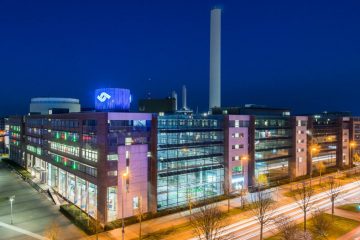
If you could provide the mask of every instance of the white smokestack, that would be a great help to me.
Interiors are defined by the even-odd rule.
[[[186,87],[184,84],[182,87],[182,108],[185,110],[187,110],[187,92]]]
[[[177,105],[177,103],[178,99],[177,101],[177,95],[176,91],[172,91],[172,98],[176,99],[175,100],[175,111],[179,110],[177,108],[178,103]]]
[[[211,10],[210,35],[210,76],[209,99],[209,108],[210,110],[215,107],[221,107],[221,8],[215,8]]]

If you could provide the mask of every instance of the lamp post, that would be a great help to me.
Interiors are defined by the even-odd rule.
[[[244,179],[244,180],[241,187],[243,190],[245,183],[245,179],[249,178],[248,177],[248,167],[249,159],[249,155],[245,155],[243,156],[242,156],[240,160],[241,160],[242,171],[242,175]],[[246,180],[246,185],[248,185],[248,180]]]
[[[11,209],[11,226],[13,223],[13,202],[15,199],[15,195],[14,195],[9,198]]]
[[[349,164],[351,168],[353,165],[353,147],[354,149],[357,145],[355,141],[351,141],[349,145],[349,152],[350,150],[349,157]]]
[[[317,150],[318,152],[318,147],[316,145],[312,145],[310,148],[310,161],[311,159],[310,164],[311,164],[310,167],[311,165],[310,178],[310,183],[311,183],[313,171],[312,169],[313,159],[313,152],[314,154]]]
[[[122,208],[122,240],[124,240],[125,236],[125,231],[124,216],[124,189],[126,185],[125,181],[127,181],[129,173],[128,170],[126,172],[122,174],[122,186],[121,190],[122,202],[121,200]],[[128,190],[126,189],[125,189],[126,192]]]

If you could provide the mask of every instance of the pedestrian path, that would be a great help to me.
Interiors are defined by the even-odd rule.
[[[77,227],[58,210],[60,209],[51,202],[45,194],[41,194],[16,174],[9,169],[5,163],[0,159],[0,240],[17,240],[46,239],[43,237],[50,232],[55,232],[58,234],[57,239],[66,240],[77,240],[87,235]],[[13,203],[13,225],[10,224],[11,214],[11,210],[9,200],[9,196],[15,196],[15,199]]]
[[[29,231],[19,227],[1,222],[0,223],[0,227],[2,227],[18,232],[31,237],[37,239],[42,240],[46,240],[48,239],[44,237],[35,233]]]
[[[337,239],[340,240],[360,240],[360,226],[359,226],[343,236]]]

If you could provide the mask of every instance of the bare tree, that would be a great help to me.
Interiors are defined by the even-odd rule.
[[[274,222],[276,226],[276,230],[278,231],[278,238],[281,240],[311,240],[312,236],[310,232],[308,232],[308,231],[304,233],[297,225],[295,221],[288,217],[284,216],[280,216],[276,218],[275,217]]]
[[[312,234],[308,231],[305,232],[299,231],[298,230],[293,239],[296,240],[294,239],[299,240],[311,240],[313,239]]]
[[[266,174],[259,174],[255,180],[257,186],[265,187],[268,186],[269,182],[268,178]]]
[[[353,154],[353,161],[356,162],[360,162],[360,155],[358,153],[354,153],[356,154]]]
[[[276,226],[276,229],[279,233],[279,238],[282,240],[291,240],[296,239],[295,236],[297,235],[298,229],[297,224],[289,218],[284,216],[280,216],[273,220]]]
[[[314,193],[314,191],[311,185],[311,184],[312,183],[308,184],[304,181],[300,182],[302,183],[298,183],[297,187],[293,196],[294,199],[298,205],[298,207],[302,210],[304,217],[304,232],[306,232],[306,221],[307,213],[311,210],[312,204],[311,199]]]
[[[337,180],[332,176],[330,176],[327,185],[327,192],[326,192],[330,198],[332,206],[332,217],[334,216],[335,202],[336,200],[339,196],[341,192],[341,185],[339,181],[335,181]]]
[[[245,208],[246,200],[247,192],[248,194],[247,190],[242,188],[239,192],[240,201],[241,205],[242,210],[243,209]]]
[[[139,205],[135,212],[135,215],[137,219],[139,222],[139,240],[141,240],[142,236],[142,220],[144,219],[145,215],[142,202],[142,198],[140,195],[139,200]]]
[[[200,207],[198,211],[190,215],[190,224],[194,231],[198,239],[213,240],[224,240],[230,238],[230,236],[223,235],[223,229],[226,225],[226,222],[221,211],[218,207],[213,204],[207,204],[201,207]]]
[[[187,188],[186,196],[186,200],[189,208],[189,213],[191,216],[192,212],[192,207],[194,203],[192,193],[190,192],[190,188]]]
[[[325,215],[323,211],[317,210],[311,215],[313,215],[312,219],[313,227],[313,232],[316,238],[319,239],[327,239],[329,232],[330,229],[332,225],[332,221]]]
[[[263,238],[263,232],[264,226],[265,226],[270,222],[272,218],[274,202],[272,198],[272,194],[267,190],[263,190],[262,191],[260,187],[257,187],[257,190],[253,193],[251,195],[251,200],[252,206],[251,210],[253,214],[256,218],[260,225],[260,240],[264,239]]]
[[[227,211],[229,214],[230,210],[230,206],[231,192],[229,183],[226,183],[224,180],[223,184],[224,194],[227,200]]]
[[[322,179],[322,173],[325,172],[326,168],[326,165],[321,161],[319,161],[316,165],[316,167],[318,171],[320,176],[319,181],[319,185],[321,185]]]

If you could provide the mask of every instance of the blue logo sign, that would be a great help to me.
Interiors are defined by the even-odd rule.
[[[130,89],[114,88],[102,88],[100,89],[96,89],[95,92],[95,109],[98,111],[129,111],[130,107],[131,99]]]
[[[106,100],[111,98],[111,96],[105,92],[102,92],[101,94],[97,96],[97,99],[101,102],[105,102]]]

